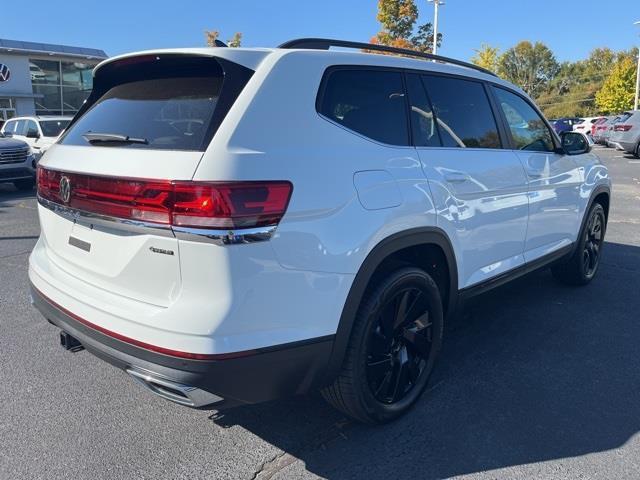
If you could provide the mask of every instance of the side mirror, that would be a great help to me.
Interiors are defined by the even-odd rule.
[[[585,135],[579,132],[568,131],[561,133],[561,144],[565,154],[570,155],[578,155],[588,153],[591,151],[591,143]]]
[[[7,138],[9,138],[13,136],[13,133],[9,132],[3,132],[3,136]]]
[[[27,138],[33,138],[37,139],[41,137],[40,136],[37,131],[28,131],[26,135]]]

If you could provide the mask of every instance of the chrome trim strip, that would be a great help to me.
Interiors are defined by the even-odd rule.
[[[38,195],[37,198],[40,205],[69,220],[82,225],[92,228],[96,227],[111,230],[122,231],[134,234],[146,234],[159,236],[172,237],[174,236],[169,225],[157,224],[140,221],[130,220],[93,213],[69,207],[47,200]]]
[[[270,240],[278,226],[272,225],[248,229],[232,230],[196,228],[164,225],[140,221],[123,219],[84,211],[62,205],[45,199],[38,195],[37,199],[40,205],[73,222],[92,228],[124,232],[135,234],[144,234],[168,237],[174,237],[180,240],[208,243],[222,246],[227,245],[246,244]]]
[[[246,244],[269,240],[273,235],[276,229],[276,225],[260,227],[250,229],[232,230],[206,229],[202,229],[173,226],[172,229],[176,237],[181,240],[211,243],[218,245],[225,245]]]

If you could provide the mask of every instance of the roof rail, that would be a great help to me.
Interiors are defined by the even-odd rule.
[[[331,47],[339,47],[370,50],[410,56],[427,59],[450,64],[461,66],[479,71],[494,76],[498,76],[493,72],[471,63],[447,57],[408,49],[392,47],[384,45],[333,39],[317,38],[301,38],[288,41],[278,46],[278,48],[287,49],[312,49],[327,50]]]

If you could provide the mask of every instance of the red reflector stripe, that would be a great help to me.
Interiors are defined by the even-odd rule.
[[[154,180],[134,178],[106,177],[64,172],[38,167],[37,173],[38,195],[48,201],[91,213],[124,219],[185,227],[219,229],[242,229],[277,225],[285,214],[293,188],[289,181],[251,181],[209,182]]]
[[[250,356],[260,352],[256,350],[250,350],[221,354],[205,354],[186,352],[161,347],[137,340],[109,330],[93,323],[79,316],[68,310],[49,298],[34,286],[34,288],[42,298],[52,306],[74,320],[91,329],[115,339],[143,349],[169,356],[197,360],[222,360]]]

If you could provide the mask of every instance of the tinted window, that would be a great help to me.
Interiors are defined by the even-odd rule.
[[[319,112],[328,118],[342,125],[347,128],[377,141],[394,145],[408,145],[408,134],[406,108],[402,78],[402,74],[398,72],[367,70],[336,70],[329,74],[319,108]]]
[[[554,151],[554,145],[551,133],[540,115],[534,110],[532,106],[521,97],[500,88],[494,88],[498,101],[508,123],[514,143],[514,148],[522,150],[539,151]]]
[[[31,120],[27,121],[27,128],[26,135],[38,135],[38,129],[35,121]]]
[[[6,133],[14,133],[17,122],[18,121],[8,121],[4,124],[3,128],[3,132]]]
[[[501,148],[496,122],[482,83],[461,79],[425,75],[423,77],[437,120],[439,132],[444,146],[449,147],[490,148]]]
[[[57,137],[69,124],[70,120],[47,120],[45,121],[40,121],[40,126],[45,137]]]
[[[96,76],[96,87],[101,94],[81,117],[68,130],[60,143],[72,145],[90,145],[83,135],[87,133],[102,134],[112,134],[146,140],[147,143],[134,143],[95,141],[92,145],[134,148],[170,150],[190,150],[201,151],[205,149],[210,138],[210,128],[221,90],[223,79],[223,72],[219,62],[210,59],[196,58],[177,59],[169,58],[140,57],[135,59],[107,65]],[[229,79],[229,88],[233,88],[233,82]]]
[[[411,112],[411,125],[414,145],[419,146],[441,146],[441,144],[431,106],[426,95],[422,82],[419,76],[415,74],[409,74],[406,76],[407,86],[407,92],[409,96],[409,100]]]
[[[16,123],[14,132],[12,132],[16,135],[23,135],[23,137],[26,133],[26,120],[18,120]]]

